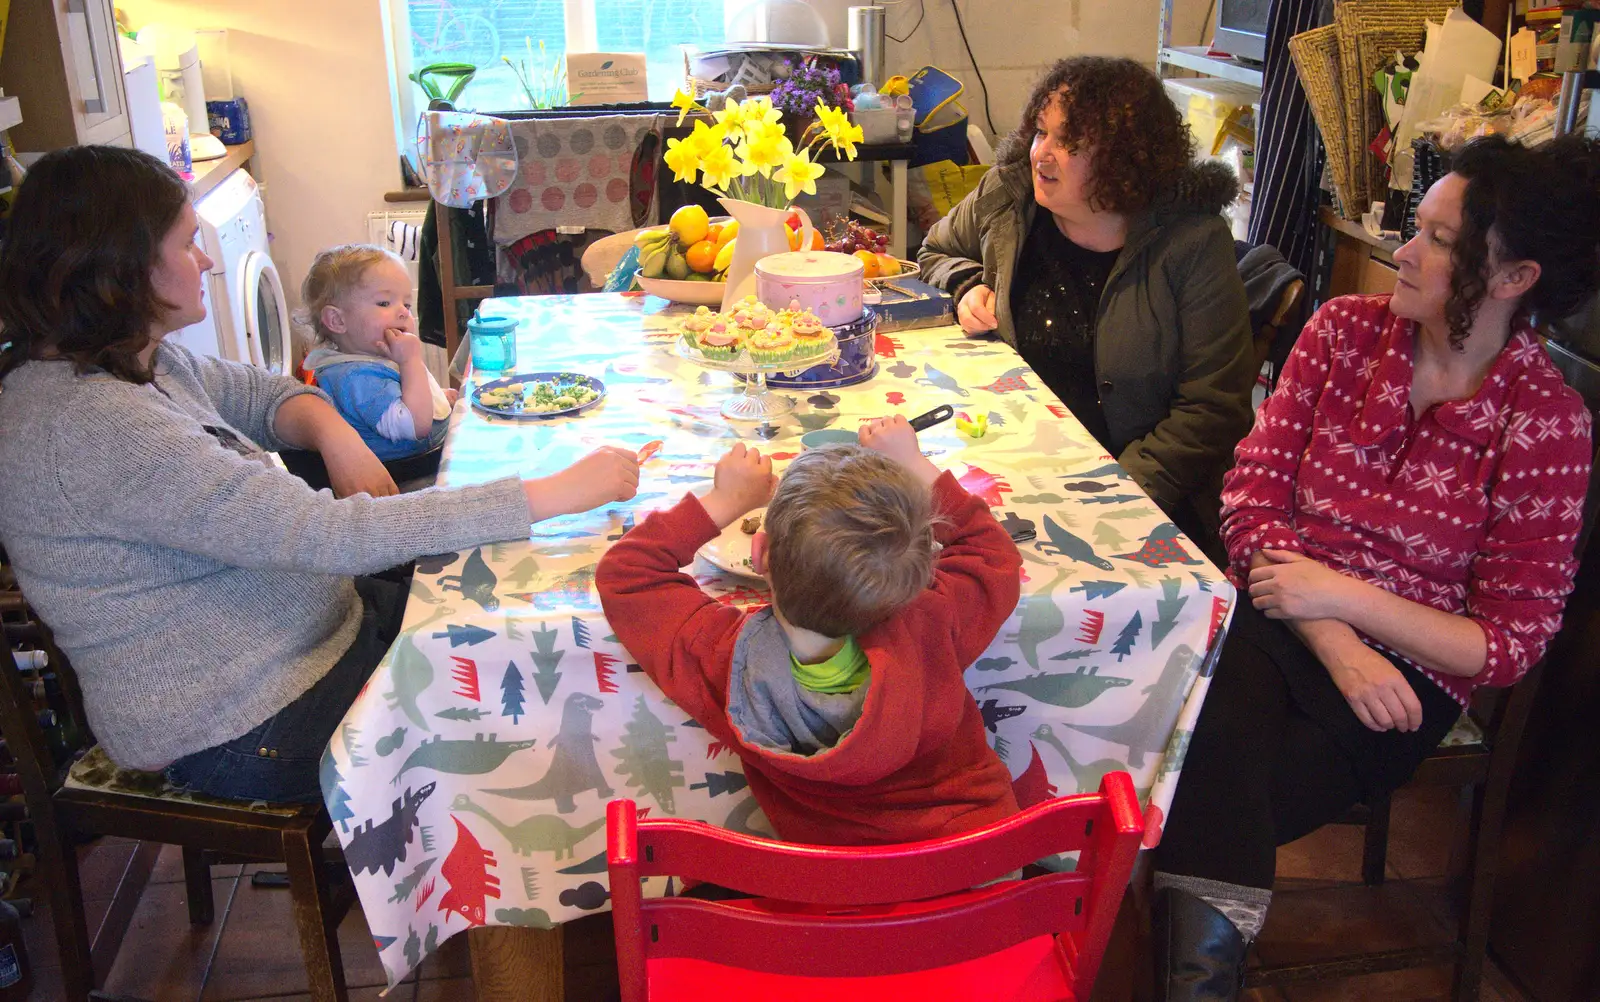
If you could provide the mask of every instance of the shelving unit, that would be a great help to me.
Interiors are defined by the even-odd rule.
[[[1172,39],[1175,0],[1162,0],[1161,5],[1157,59],[1158,75],[1168,77],[1173,68],[1252,85],[1259,90],[1263,83],[1263,70],[1234,59],[1208,55],[1208,46],[1173,46]]]
[[[1251,85],[1259,89],[1263,81],[1263,72],[1234,59],[1207,55],[1208,48],[1204,46],[1173,46],[1166,44],[1165,37],[1158,53],[1158,65],[1162,71],[1161,75],[1165,77],[1167,68],[1172,67],[1187,70],[1201,74]],[[1170,34],[1170,20],[1164,16],[1163,21],[1164,35]],[[1164,0],[1164,10],[1170,12],[1173,0]]]

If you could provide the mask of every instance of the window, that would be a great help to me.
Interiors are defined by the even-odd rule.
[[[390,0],[401,123],[415,123],[415,111],[427,105],[421,91],[406,77],[415,70],[439,62],[471,63],[479,70],[457,100],[458,107],[488,112],[525,109],[531,106],[514,72],[501,57],[533,63],[527,69],[546,78],[553,71],[563,69],[566,51],[645,52],[650,98],[666,101],[685,79],[681,45],[713,46],[724,41],[725,7],[736,0]]]

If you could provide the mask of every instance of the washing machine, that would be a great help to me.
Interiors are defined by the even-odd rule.
[[[213,261],[203,292],[207,310],[206,320],[168,336],[197,353],[253,364],[279,374],[290,375],[291,329],[287,303],[279,273],[270,256],[263,202],[256,182],[246,170],[236,170],[196,203],[202,248]]]

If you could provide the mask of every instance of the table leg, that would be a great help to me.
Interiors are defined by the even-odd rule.
[[[908,205],[908,160],[891,161],[891,192],[890,255],[905,260],[907,247]]]
[[[559,925],[550,930],[519,927],[487,926],[473,929],[468,933],[476,1001],[484,1002],[564,1002],[563,931]]]

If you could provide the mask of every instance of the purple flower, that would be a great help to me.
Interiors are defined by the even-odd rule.
[[[790,76],[777,85],[771,95],[774,107],[795,118],[807,118],[814,114],[815,107],[819,100],[826,104],[835,103],[836,89],[840,83],[840,74],[835,67],[821,65],[812,59],[793,66]]]

